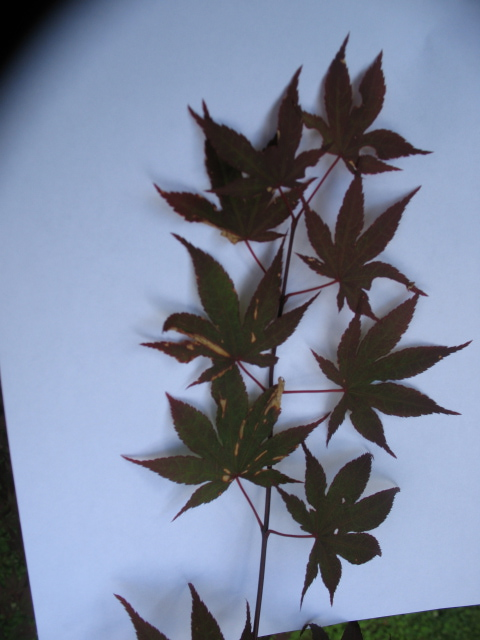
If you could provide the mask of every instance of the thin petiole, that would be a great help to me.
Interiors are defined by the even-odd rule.
[[[289,212],[290,217],[291,217],[293,221],[295,218],[294,214],[286,197],[281,187],[278,188],[278,189],[280,193],[281,197],[284,202],[285,205]]]
[[[266,387],[257,380],[246,368],[240,361],[237,361],[238,366],[242,369],[246,375],[250,377],[261,389],[263,391],[265,391]]]
[[[246,245],[251,254],[258,265],[264,273],[267,271],[255,253],[248,240],[245,240]]]
[[[335,160],[325,173],[324,175],[308,198],[307,203],[308,204],[310,203],[312,199],[318,191],[322,186],[328,176],[333,170],[334,168],[340,160],[340,156],[337,156]]]
[[[237,476],[236,481],[246,499],[252,510],[259,525],[261,530],[263,529],[263,524],[250,498],[244,488],[239,478]]]
[[[341,392],[345,392],[345,389],[341,388],[336,388],[334,389],[310,390],[285,390],[284,389],[283,394],[292,394],[299,393],[297,394],[314,393],[322,393]]]
[[[269,529],[267,533],[285,537],[296,538],[311,538],[316,537],[312,534],[290,534],[284,533],[271,529]]]
[[[297,295],[308,293],[313,291],[317,291],[330,286],[337,283],[338,281],[339,280],[334,280],[332,281],[322,285],[299,291],[297,291],[286,294],[284,299],[285,301],[290,297]]]

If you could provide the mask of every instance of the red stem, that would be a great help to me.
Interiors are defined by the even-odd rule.
[[[255,253],[248,240],[246,240],[246,245],[254,259],[263,272],[265,273],[266,271],[265,267],[264,267]]]
[[[315,536],[311,534],[302,535],[300,534],[290,534],[279,532],[275,530],[271,529],[269,529],[268,533],[277,535],[285,537],[298,538],[314,538]]]
[[[246,375],[247,375],[260,387],[262,391],[265,391],[266,387],[259,382],[246,368],[240,361],[237,361],[238,366],[244,371]]]
[[[284,389],[283,394],[305,393],[322,393],[341,392],[345,392],[345,389],[341,388],[337,389],[333,389],[315,390],[285,390]]]
[[[339,280],[334,280],[332,281],[322,285],[303,290],[289,293],[285,295],[285,302],[289,297],[293,296],[311,292],[319,290],[330,286],[337,283],[338,281]]]
[[[263,524],[250,498],[244,488],[239,478],[237,476],[236,481],[247,501],[251,508],[259,525],[261,530],[263,529]]]
[[[308,205],[312,199],[321,187],[325,181],[328,176],[332,171],[336,165],[340,160],[340,156],[337,156],[335,160],[326,172],[316,187],[310,195],[307,201]]]

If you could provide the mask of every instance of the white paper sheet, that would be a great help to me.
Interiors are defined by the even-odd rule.
[[[0,365],[13,464],[40,640],[127,640],[134,636],[130,621],[112,594],[119,593],[171,639],[189,638],[190,580],[215,616],[227,639],[240,637],[247,600],[254,605],[260,544],[259,530],[243,498],[234,486],[220,499],[170,522],[192,492],[126,462],[120,456],[167,452],[177,445],[164,392],[211,412],[207,388],[185,389],[201,371],[201,364],[183,365],[138,343],[159,338],[164,319],[174,311],[200,312],[189,256],[169,233],[176,232],[216,255],[244,289],[252,284],[252,260],[244,247],[234,248],[214,230],[185,223],[164,204],[151,186],[154,181],[166,189],[199,190],[208,187],[202,164],[202,136],[186,110],[207,101],[213,116],[260,142],[269,116],[295,70],[303,64],[299,93],[303,107],[315,110],[321,79],[348,32],[347,62],[354,79],[383,49],[388,96],[375,126],[394,129],[417,146],[436,153],[399,160],[403,172],[365,180],[366,204],[371,214],[422,184],[387,252],[388,259],[426,291],[403,344],[472,344],[411,383],[461,415],[384,420],[388,442],[399,458],[395,460],[347,429],[335,435],[322,458],[332,474],[346,461],[370,449],[375,455],[373,492],[379,486],[401,486],[390,517],[376,531],[384,556],[357,568],[346,563],[333,608],[319,579],[298,608],[310,544],[270,536],[261,634],[299,628],[310,619],[322,624],[435,608],[475,604],[480,601],[478,376],[480,193],[478,187],[480,40],[480,7],[476,1],[272,1],[181,0],[174,2],[97,1],[70,5],[38,37],[4,83],[0,122]],[[326,332],[305,322],[306,338],[285,346],[282,374],[295,384],[306,380],[291,355],[324,346]],[[330,407],[327,400],[290,399],[284,403],[281,425],[299,424]],[[332,220],[343,193],[329,192]],[[345,323],[327,334],[331,350],[343,330]],[[301,475],[301,454],[287,464]],[[325,431],[310,440],[321,451]],[[261,509],[261,490],[249,490]],[[273,515],[278,526],[288,526],[280,515]]]

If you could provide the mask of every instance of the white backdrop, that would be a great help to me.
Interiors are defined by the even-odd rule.
[[[244,246],[234,248],[213,229],[184,223],[154,193],[153,180],[167,189],[206,189],[201,135],[187,112],[187,104],[198,110],[205,98],[213,116],[259,141],[274,106],[295,70],[301,65],[300,96],[303,107],[315,110],[321,79],[348,32],[347,63],[354,78],[383,50],[387,90],[385,107],[374,126],[392,128],[418,147],[435,152],[398,161],[404,172],[365,179],[366,204],[370,215],[422,184],[385,256],[426,292],[403,344],[472,344],[411,383],[461,415],[385,420],[387,440],[399,458],[395,460],[373,445],[376,487],[401,486],[389,519],[376,531],[384,556],[360,567],[345,566],[332,608],[321,580],[310,587],[300,611],[299,602],[310,543],[270,537],[262,634],[298,628],[310,619],[322,624],[435,608],[475,604],[480,601],[478,373],[479,295],[479,226],[478,151],[480,143],[480,5],[475,0],[405,0],[401,2],[343,0],[175,1],[98,0],[69,5],[40,33],[3,83],[0,117],[0,364],[14,472],[40,640],[128,640],[135,632],[113,593],[119,593],[171,639],[189,638],[190,598],[186,582],[192,581],[229,639],[239,637],[244,620],[246,598],[254,605],[260,542],[259,527],[234,486],[220,500],[170,521],[192,492],[122,460],[121,456],[163,452],[177,446],[164,391],[210,411],[207,387],[185,390],[204,364],[184,365],[138,344],[160,338],[163,321],[172,311],[200,311],[188,252],[169,235],[174,231],[214,254],[233,275],[242,292],[251,284],[252,262]],[[306,336],[285,345],[282,374],[297,387],[319,371],[308,355],[310,346],[330,357],[348,316],[341,314],[339,327],[328,332],[306,322]],[[321,456],[332,475],[345,461],[364,452],[367,444],[344,425]],[[330,406],[327,397],[310,404],[291,395],[284,403],[281,426],[303,423]],[[340,171],[340,188],[326,190],[325,203],[333,218],[350,177]],[[301,473],[301,455],[288,462],[292,473]],[[321,452],[324,430],[308,441]],[[291,353],[306,355],[301,368]],[[250,491],[260,506],[262,492]]]

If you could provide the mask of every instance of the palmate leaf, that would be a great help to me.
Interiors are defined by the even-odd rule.
[[[323,139],[323,146],[328,152],[341,158],[352,173],[373,174],[398,169],[382,161],[417,154],[426,154],[431,153],[414,147],[398,134],[386,129],[379,129],[366,132],[382,109],[385,92],[385,83],[382,67],[382,54],[380,53],[364,74],[359,86],[359,90],[361,101],[359,105],[354,103],[353,91],[347,66],[345,60],[345,53],[348,40],[348,35],[328,69],[325,84],[324,103],[327,120],[320,116],[304,112],[303,117],[306,126],[318,131]],[[365,151],[373,148],[375,155]]]
[[[282,196],[273,197],[270,189],[260,188],[254,192],[241,195],[218,194],[220,207],[201,195],[185,192],[167,192],[156,186],[158,192],[178,214],[182,215],[188,222],[203,222],[214,226],[233,243],[250,240],[260,242],[272,241],[284,235],[273,230],[285,221],[297,205],[298,196],[293,190]],[[208,140],[205,145],[205,161],[213,192],[243,179],[241,172],[222,160]]]
[[[331,278],[339,283],[337,302],[339,310],[343,307],[345,300],[352,311],[376,319],[370,305],[368,295],[365,290],[370,290],[373,279],[381,277],[391,279],[406,286],[410,291],[424,295],[409,279],[388,263],[372,260],[384,250],[394,235],[398,226],[405,208],[418,189],[414,190],[402,199],[388,208],[362,233],[364,222],[364,199],[361,176],[357,175],[352,181],[346,193],[338,215],[333,239],[329,228],[321,218],[309,208],[305,212],[309,241],[320,259],[298,254],[300,258],[313,270],[320,275]]]
[[[236,179],[215,189],[216,194],[226,194],[244,197],[253,194],[263,193],[265,189],[271,192],[282,187],[293,189],[303,189],[305,185],[301,181],[304,177],[306,168],[315,165],[324,153],[324,149],[308,150],[296,155],[301,138],[303,125],[302,111],[298,99],[298,79],[302,68],[298,68],[290,82],[280,106],[276,134],[264,149],[258,151],[245,136],[226,126],[216,123],[211,117],[204,102],[203,107],[203,118],[190,109],[192,115],[203,130],[208,141],[216,151],[219,157],[240,173]]]
[[[221,376],[240,361],[263,367],[269,367],[277,361],[277,357],[270,353],[264,353],[283,343],[294,331],[306,310],[314,299],[278,317],[282,272],[282,248],[277,254],[258,286],[245,313],[243,322],[240,318],[238,297],[230,278],[221,265],[210,255],[195,247],[179,236],[174,236],[187,248],[193,261],[199,295],[204,309],[209,319],[187,313],[176,313],[168,317],[164,324],[164,331],[173,330],[188,336],[188,340],[178,343],[167,341],[144,343],[147,347],[154,348],[174,357],[181,362],[189,362],[201,355],[212,359],[212,366],[202,373],[193,384],[209,381]]]
[[[300,524],[302,530],[312,535],[314,542],[308,561],[301,600],[317,575],[319,568],[322,579],[330,594],[331,604],[343,570],[338,555],[353,564],[362,564],[381,554],[379,543],[371,534],[365,533],[379,526],[390,512],[398,488],[387,489],[361,499],[371,473],[371,454],[365,454],[345,465],[337,474],[328,489],[325,472],[321,464],[310,452],[307,447],[303,445],[306,457],[305,493],[310,508],[298,497],[287,493],[281,488],[277,487],[291,516]]]
[[[217,622],[204,603],[191,583],[189,585],[192,598],[191,633],[192,640],[224,640],[224,637]],[[143,619],[123,597],[116,595],[115,597],[120,601],[126,610],[133,624],[137,636],[137,640],[169,640],[166,636],[157,629]],[[251,626],[250,611],[248,603],[247,604],[246,624],[239,640],[253,640],[253,635]]]
[[[241,374],[236,367],[212,382],[212,395],[217,405],[216,430],[205,415],[190,405],[168,396],[173,420],[178,436],[194,455],[176,456],[146,460],[126,459],[151,470],[172,481],[184,484],[201,485],[175,518],[188,509],[214,500],[227,490],[235,479],[242,478],[260,486],[269,487],[283,483],[295,481],[272,467],[295,450],[325,417],[311,424],[289,428],[272,436],[272,432],[281,410],[281,397],[283,390],[283,381],[263,392],[250,407],[246,390]]]
[[[466,347],[470,342],[455,347],[437,346],[424,346],[407,348],[390,353],[408,327],[413,316],[418,298],[418,294],[398,306],[376,323],[362,339],[360,315],[354,317],[342,337],[337,350],[337,365],[313,352],[318,364],[325,375],[343,389],[344,393],[329,418],[327,442],[343,422],[349,410],[352,425],[362,436],[378,445],[394,456],[386,441],[382,424],[376,410],[389,415],[411,417],[437,413],[456,415],[459,413],[443,408],[427,396],[412,388],[388,381],[412,377],[425,371],[445,357]]]

